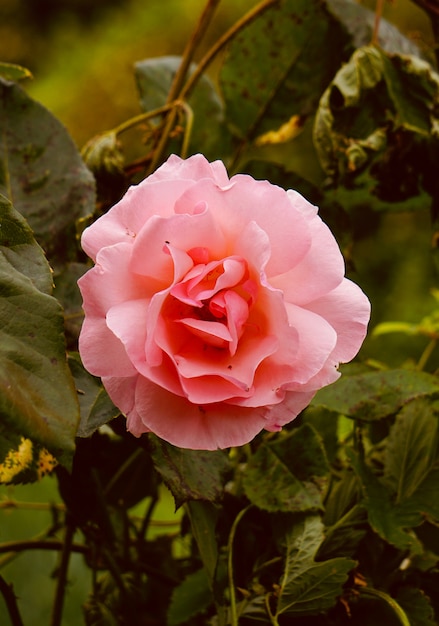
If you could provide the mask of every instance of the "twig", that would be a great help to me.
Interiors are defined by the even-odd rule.
[[[7,583],[0,574],[0,591],[4,598],[11,620],[12,626],[24,626],[18,607],[15,594],[14,594],[12,586]]]
[[[375,12],[375,16],[374,27],[371,42],[372,45],[378,45],[378,36],[380,23],[382,16],[383,10],[384,0],[377,0]]]
[[[189,40],[183,55],[181,63],[172,83],[167,99],[168,106],[172,106],[172,102],[177,98],[186,77],[187,72],[197,48],[220,0],[209,0]],[[149,174],[155,170],[159,164],[166,147],[171,131],[174,126],[177,113],[176,107],[172,107],[167,116],[165,124],[157,146],[155,150],[147,173]]]
[[[61,626],[62,622],[62,615],[67,582],[68,569],[73,543],[73,538],[76,528],[72,521],[70,519],[67,523],[60,564],[58,572],[58,579],[50,624],[50,626]]]

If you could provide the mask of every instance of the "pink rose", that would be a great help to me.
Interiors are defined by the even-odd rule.
[[[286,191],[265,181],[257,181],[245,174],[229,178],[221,161],[211,163],[198,154],[186,160],[173,156],[152,175],[129,189],[120,202],[83,232],[82,247],[96,264],[79,281],[84,303],[85,318],[78,345],[85,368],[101,379],[111,399],[127,417],[127,429],[137,436],[149,431],[177,446],[194,449],[214,449],[245,444],[263,429],[277,432],[307,406],[318,389],[338,379],[337,364],[353,359],[362,344],[370,314],[370,303],[359,287],[344,277],[344,261],[333,235],[317,215],[317,209],[295,191]]]

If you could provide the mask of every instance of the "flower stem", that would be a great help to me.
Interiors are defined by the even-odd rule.
[[[435,349],[437,345],[437,338],[432,338],[422,353],[417,365],[416,369],[420,371],[424,370],[425,367],[428,360]]]
[[[234,582],[233,555],[233,544],[237,527],[242,518],[252,505],[249,505],[238,514],[233,523],[228,540],[228,574],[230,598],[231,622],[231,626],[238,626],[238,620]]]

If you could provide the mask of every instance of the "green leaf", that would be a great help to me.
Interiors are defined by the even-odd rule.
[[[218,508],[210,502],[192,500],[187,503],[187,510],[191,524],[193,535],[197,544],[201,559],[203,563],[205,571],[207,575],[210,587],[212,589],[218,561],[218,546],[216,536],[216,525],[218,518]]]
[[[224,476],[229,467],[229,462],[227,453],[223,451],[202,451],[177,448],[153,435],[148,434],[152,458],[156,469],[174,496],[177,510],[183,503],[193,500],[201,500],[213,502],[221,500],[223,494]]]
[[[250,501],[260,508],[269,511],[302,512],[319,510],[322,506],[321,495],[326,483],[329,470],[324,449],[320,437],[310,425],[306,424],[294,430],[285,437],[281,437],[273,443],[266,443],[262,444],[248,462],[243,480],[243,484],[245,492]]]
[[[69,464],[74,448],[74,440],[79,414],[76,392],[66,360],[62,309],[56,299],[48,294],[51,277],[50,270],[42,251],[33,239],[29,226],[5,198],[0,198],[0,315],[0,411],[3,426],[47,448],[63,463]]]
[[[10,63],[0,62],[0,77],[8,81],[17,81],[28,78],[32,78],[32,73],[26,68],[19,65]]]
[[[100,379],[94,377],[85,370],[82,364],[78,353],[70,353],[68,360],[71,372],[74,377],[77,390],[80,409],[80,421],[77,433],[77,437],[89,437],[101,426],[109,422],[120,414],[120,410],[116,408],[102,385]]]
[[[323,406],[333,411],[349,417],[366,421],[372,421],[381,419],[397,413],[400,408],[412,399],[424,396],[431,396],[439,392],[439,383],[436,377],[427,373],[408,370],[397,369],[342,377],[333,384],[320,390],[311,403],[315,406]]]
[[[195,616],[207,609],[212,602],[212,595],[208,583],[205,570],[201,569],[187,576],[183,582],[173,591],[167,615],[167,626],[177,626],[185,623]]]
[[[385,486],[366,464],[363,460],[355,456],[353,451],[347,450],[353,467],[361,481],[365,498],[364,504],[367,510],[369,523],[372,528],[381,538],[402,550],[408,550],[414,553],[422,553],[422,547],[413,533],[406,532],[407,530],[418,523],[417,515],[410,511],[405,511],[395,506],[389,492]]]
[[[421,589],[406,586],[399,589],[396,598],[398,603],[406,613],[410,621],[411,626],[437,626],[434,611],[429,599]]]
[[[371,203],[375,209],[387,208],[395,202],[401,209],[408,200],[416,199],[418,207],[421,191],[433,193],[435,164],[437,159],[435,138],[439,127],[439,120],[435,106],[439,96],[439,78],[428,63],[414,56],[387,54],[377,46],[366,46],[355,51],[349,62],[342,66],[321,98],[315,121],[314,132],[314,142],[322,167],[338,183],[350,190],[355,189],[355,193],[351,194],[350,206],[361,201]]]
[[[329,9],[342,23],[352,38],[355,46],[357,48],[367,45],[372,39],[376,20],[375,12],[370,10],[359,4],[354,0],[326,0]],[[420,52],[416,45],[411,40],[404,37],[398,29],[384,19],[381,18],[378,31],[378,42],[381,48],[386,51],[392,53],[410,54],[420,56]]]
[[[396,494],[396,503],[400,503],[411,497],[432,469],[435,462],[438,448],[438,418],[434,411],[433,404],[423,397],[414,400],[403,407],[398,414],[387,440],[384,477]]]
[[[38,241],[52,261],[63,261],[76,254],[75,223],[78,218],[92,213],[94,209],[94,184],[92,176],[83,163],[73,142],[60,122],[42,106],[31,99],[21,87],[0,79],[0,192],[13,202],[15,207],[28,221]]]
[[[217,158],[226,153],[229,143],[229,134],[224,124],[224,117],[223,104],[216,91],[214,84],[207,75],[203,75],[198,82],[188,100],[194,116],[189,149],[191,153],[201,152],[208,158]],[[181,63],[181,57],[175,56],[166,56],[142,61],[135,63],[135,74],[142,110],[146,112],[159,108],[166,104],[169,91],[175,75]],[[196,68],[196,64],[191,64],[188,74],[189,77]]]
[[[318,547],[323,540],[323,526],[318,516],[308,516],[300,523],[295,525],[286,538],[286,545],[287,549],[285,567],[279,591],[276,615],[285,614],[297,616],[314,615],[331,608],[343,591],[343,587],[349,573],[356,565],[355,561],[345,558],[336,558],[318,563],[313,559]]]
[[[257,17],[233,39],[229,47],[220,72],[220,84],[226,105],[226,117],[240,137],[252,137],[279,127],[294,115],[307,116],[313,112],[323,91],[348,52],[349,37],[341,25],[319,0],[287,0],[272,6]]]

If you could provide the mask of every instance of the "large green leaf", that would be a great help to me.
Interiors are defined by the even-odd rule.
[[[5,198],[0,199],[0,411],[3,427],[46,447],[64,463],[68,463],[74,449],[74,440],[79,414],[76,390],[66,360],[62,309],[57,300],[50,295],[51,273],[42,251],[33,239],[29,226]]]
[[[292,531],[286,535],[286,556],[285,567],[279,590],[276,615],[284,614],[301,616],[317,614],[330,608],[335,604],[337,597],[341,595],[349,573],[356,565],[355,561],[345,558],[336,558],[321,562],[315,562],[314,557],[320,544],[323,540],[323,526],[318,516],[307,516],[299,523],[293,526]]]
[[[156,469],[174,496],[177,509],[185,502],[192,500],[217,501],[222,498],[225,472],[230,468],[227,454],[223,451],[204,451],[183,449],[175,447],[154,435],[148,434],[152,458]]]
[[[307,116],[313,112],[323,91],[339,66],[349,52],[349,36],[340,23],[319,0],[286,0],[275,4],[256,18],[234,38],[229,47],[220,72],[220,83],[226,106],[227,119],[241,137],[252,138],[261,133],[278,128],[294,115]]]
[[[317,510],[322,507],[321,495],[326,482],[329,470],[324,449],[320,437],[310,425],[306,424],[291,432],[287,437],[283,437],[273,443],[262,444],[248,462],[243,480],[245,492],[250,501],[260,508],[268,511],[303,512]]]
[[[31,99],[21,87],[0,78],[0,192],[13,202],[15,208],[28,220],[37,240],[47,253],[52,263],[64,260],[73,254],[75,246],[75,221],[82,216],[92,213],[94,209],[94,184],[92,176],[83,163],[75,146],[64,127],[43,106]]]
[[[367,421],[377,420],[397,413],[400,408],[409,401],[417,397],[433,395],[439,393],[439,383],[436,377],[427,373],[408,370],[392,370],[368,373],[342,377],[335,383],[320,390],[311,403],[316,406],[323,406],[333,411],[349,417]]]
[[[425,398],[419,398],[409,403],[401,409],[392,427],[387,441],[384,477],[396,494],[396,503],[403,502],[412,496],[433,468],[438,450],[438,417],[434,410],[434,405]]]
[[[365,504],[368,514],[369,524],[380,537],[401,550],[408,550],[419,554],[422,550],[417,538],[407,530],[420,522],[419,516],[413,511],[405,511],[394,505],[391,495],[385,486],[366,464],[362,459],[357,457],[352,451],[348,451],[352,465],[361,481],[364,492]]]
[[[228,131],[224,124],[224,115],[223,104],[217,93],[214,85],[207,75],[203,75],[198,82],[188,100],[194,116],[189,147],[191,153],[201,152],[208,158],[218,158],[224,155],[229,143]],[[135,75],[142,109],[146,112],[162,107],[167,101],[168,94],[175,75],[181,63],[181,57],[175,56],[166,56],[142,61],[135,63]],[[189,76],[195,71],[196,65],[192,64],[188,72]]]

